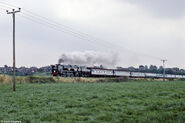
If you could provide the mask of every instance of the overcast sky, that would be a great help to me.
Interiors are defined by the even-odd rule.
[[[117,54],[118,58],[117,66],[121,66],[125,67],[132,66],[137,66],[141,64],[146,65],[154,64],[158,66],[162,64],[160,59],[165,59],[169,60],[166,64],[167,67],[180,67],[185,69],[185,0],[31,0],[27,1],[23,0],[0,0],[12,5],[23,8],[22,13],[16,13],[16,62],[17,66],[42,66],[56,64],[62,53],[68,53],[94,51],[105,54]],[[0,3],[0,66],[7,65],[12,65],[12,17],[4,12],[5,7],[11,7],[4,4]],[[36,14],[43,16],[62,25],[54,28],[52,24],[48,25],[42,21],[36,18]],[[24,10],[32,11],[34,14],[30,15],[30,13]]]

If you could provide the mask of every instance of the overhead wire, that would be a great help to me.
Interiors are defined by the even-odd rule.
[[[29,13],[28,15],[30,15],[31,12],[31,16],[35,16],[38,17],[48,23],[48,20],[50,24],[52,21],[52,25],[57,26],[62,26],[62,29],[64,29],[70,32],[71,33],[78,35],[81,35],[79,36],[86,38],[84,39],[92,40],[99,43],[105,43],[103,44],[105,48],[105,44],[106,45],[110,48],[112,48],[113,45],[115,45],[107,41],[102,41],[104,40],[93,37],[86,33],[81,32],[77,30],[75,30],[72,28],[68,26],[66,26],[62,24],[60,24],[54,21],[48,19],[48,18],[41,16],[37,14],[34,14],[33,12],[23,9],[25,11]],[[125,48],[121,47],[122,50],[126,50],[132,52],[134,51],[129,50],[124,47]],[[119,47],[121,46],[117,46],[115,47]]]
[[[46,26],[55,30],[58,31],[66,33],[70,33],[68,32],[70,31],[62,30],[59,28],[57,28],[57,26],[51,23],[46,22],[42,21],[44,20],[40,21],[38,19],[34,19],[29,16],[27,15],[29,14],[26,14],[22,15],[17,15],[23,17],[24,18],[32,21],[33,22]],[[90,40],[81,36],[82,35],[78,35],[78,34],[74,32],[70,32],[73,36],[78,38],[82,40],[87,40],[92,43],[92,44],[96,46],[97,45],[93,44],[95,43]]]
[[[30,17],[23,15],[17,15],[28,20],[29,21],[36,22],[34,23],[40,24],[44,26],[46,26],[56,31],[64,32],[65,33],[69,33],[65,31],[58,28],[54,27],[51,25],[49,25],[45,23],[43,23],[40,21],[35,20]],[[78,38],[82,40],[88,40],[84,38],[77,35],[73,35],[73,36]],[[89,42],[91,42],[91,45],[97,46],[91,41],[89,39]]]
[[[77,35],[77,37],[81,37],[79,38],[83,40],[84,39],[91,42],[92,44],[93,42],[93,46],[95,41],[97,42],[97,41],[101,41],[103,40],[99,40],[94,38],[94,39],[90,37],[91,38],[90,40],[88,36],[85,36],[70,30],[66,30],[62,28],[63,32],[67,32],[66,31],[70,33],[75,34],[73,36]],[[118,46],[116,47],[122,48],[123,51],[124,50],[131,52],[135,54],[139,54],[133,51],[128,49],[123,49],[124,48],[122,47]],[[113,44],[102,44],[105,46],[103,47],[108,47],[109,49],[112,48]],[[42,21],[42,22],[46,22],[48,24],[56,27],[57,29],[58,27],[59,26],[52,23],[50,23],[46,21]],[[152,57],[147,55],[147,54],[141,54],[147,56],[148,57]],[[29,14],[25,14],[28,15],[29,17]],[[106,43],[108,43],[107,40]],[[100,43],[102,43],[102,42],[98,42]],[[60,30],[61,32],[61,27]],[[156,58],[159,59],[161,58]],[[104,42],[105,43],[105,40]]]
[[[45,26],[49,25],[54,27],[61,31],[69,34],[69,33],[76,37],[80,38],[80,39],[88,41],[92,43],[93,43],[94,46],[96,41],[97,42],[100,44],[103,42],[98,42],[98,40],[91,38],[87,36],[85,36],[75,32],[76,31],[68,30],[67,30],[56,25],[52,23],[50,23],[46,21],[43,21],[41,22],[47,25]],[[106,44],[101,44],[104,45],[106,48],[107,46],[110,50],[111,46]],[[23,15],[27,15],[28,18],[30,16],[26,14],[25,14]]]
[[[137,54],[139,53],[132,50],[130,50],[124,47],[116,45],[113,44],[107,41],[105,41],[101,39],[95,38],[89,35],[84,33],[80,33],[75,31],[64,28],[61,29],[64,30],[70,33],[72,33],[76,35],[79,35],[80,37],[84,37],[82,38],[92,42],[93,41],[100,43],[104,43],[103,46],[105,47],[109,47],[109,49],[112,48],[113,45],[116,47],[118,47],[123,50],[125,50],[131,52],[135,54]],[[60,27],[59,26],[61,25],[57,23],[58,24],[54,23],[51,23],[47,21],[43,20],[41,20],[54,26]],[[142,53],[143,56],[152,57],[154,58],[154,56],[152,56],[145,54]],[[159,59],[161,58],[155,57],[155,59]],[[25,14],[28,15],[29,17],[29,14]],[[43,19],[42,15],[41,18]],[[33,15],[32,17],[34,17]],[[99,41],[101,42],[98,42]],[[141,53],[140,54],[141,56]]]
[[[104,43],[103,46],[106,47],[112,48],[113,45],[120,48],[120,49],[125,50],[131,52],[135,54],[139,54],[143,56],[152,57],[150,58],[160,59],[160,58],[146,54],[142,53],[139,53],[135,51],[129,49],[122,46],[113,44],[107,41],[101,40],[103,39],[98,39],[93,37],[88,34],[81,32],[70,27],[62,24],[60,24],[47,18],[34,13],[28,10],[22,8],[24,16],[21,17],[23,17],[28,19],[28,18],[33,21],[33,19],[34,18],[37,18],[37,21],[34,21],[34,22],[38,23],[43,24],[46,26],[50,26],[49,27],[54,29],[54,27],[56,31],[60,31],[59,30],[65,33],[70,33],[74,36],[80,38],[80,39],[88,41],[94,44],[94,42],[103,43]],[[0,1],[0,4],[4,4],[10,8],[12,7],[19,8],[19,7],[3,2]],[[32,18],[30,18],[30,16],[32,17],[34,17]],[[40,20],[39,23],[38,20],[39,20]],[[43,22],[40,22],[41,20]]]
[[[65,33],[70,33],[74,36],[79,38],[83,40],[89,41],[90,42],[94,44],[93,45],[95,45],[94,42],[93,42],[94,41],[95,41],[94,38],[93,41],[92,42],[92,39],[91,38],[90,40],[88,36],[85,36],[72,30],[71,30],[64,28],[60,28],[60,32],[61,31]],[[34,21],[34,22],[38,23],[37,22],[40,24],[48,24],[45,26],[48,26],[49,25],[51,29],[51,26],[54,26],[55,28],[59,28],[59,26],[57,24],[49,22],[49,21],[44,20],[44,17],[40,16],[40,18],[37,17],[37,21]],[[33,16],[33,12],[32,15],[22,12],[22,13],[28,17],[25,18],[29,19],[28,18],[32,20],[33,22],[33,20],[34,19],[29,17],[31,16],[35,18],[35,16]],[[59,29],[56,30],[59,31]],[[39,19],[40,21],[38,21]],[[41,20],[42,22],[40,22]],[[42,17],[42,20],[41,19]],[[109,47],[110,49],[110,46]]]

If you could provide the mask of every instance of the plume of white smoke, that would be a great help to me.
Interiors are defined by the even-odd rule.
[[[118,54],[116,53],[106,53],[91,51],[78,52],[80,51],[76,52],[64,53],[63,52],[59,60],[58,61],[59,64],[65,64],[78,65],[93,66],[97,66],[102,65],[106,67],[115,67],[115,66],[117,63],[118,58]]]

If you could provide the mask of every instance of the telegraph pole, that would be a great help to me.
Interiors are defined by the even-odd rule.
[[[163,63],[163,81],[165,81],[165,62],[168,60],[163,60],[165,59],[161,60]]]
[[[16,91],[16,84],[15,80],[16,82],[15,77],[15,14],[21,11],[21,8],[19,8],[16,12],[15,9],[12,9],[12,11],[10,13],[7,9],[6,13],[7,11],[7,14],[12,14],[13,18],[13,79],[12,77],[13,85],[13,91]]]

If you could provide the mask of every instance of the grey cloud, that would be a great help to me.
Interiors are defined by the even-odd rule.
[[[151,14],[157,17],[162,18],[180,18],[185,16],[185,1],[183,0],[125,0],[126,2],[130,2],[129,3],[138,5],[143,9],[147,11],[151,12]]]

